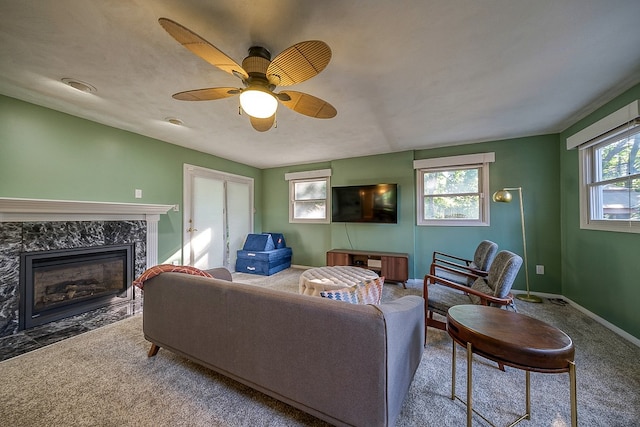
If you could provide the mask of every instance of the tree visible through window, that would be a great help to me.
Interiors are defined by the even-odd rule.
[[[321,180],[301,181],[293,181],[294,190],[293,205],[293,215],[294,219],[326,219],[327,205],[327,179],[319,179]]]
[[[590,178],[588,184],[589,190],[590,220],[609,220],[640,221],[640,127],[633,132],[607,140],[588,149],[586,155],[591,158]]]
[[[318,170],[286,173],[285,178],[289,183],[289,222],[294,223],[330,223],[329,213],[330,209],[330,183],[331,169],[324,169]]]
[[[480,190],[479,185],[480,167],[470,169],[462,169],[446,170],[424,173],[424,219],[467,219],[478,220],[480,216]]]
[[[475,226],[482,225],[489,225],[489,210],[487,194],[489,190],[489,163],[496,161],[494,152],[448,157],[419,160],[414,161],[414,169],[417,169],[417,185],[418,189],[417,208],[417,225]]]

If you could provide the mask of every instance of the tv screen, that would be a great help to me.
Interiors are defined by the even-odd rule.
[[[332,222],[391,223],[397,223],[397,184],[379,184],[375,185],[367,185],[335,187],[332,188]]]

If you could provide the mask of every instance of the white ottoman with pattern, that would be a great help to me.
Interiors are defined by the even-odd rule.
[[[373,271],[359,267],[347,266],[335,266],[331,267],[324,267],[312,268],[304,271],[301,275],[299,281],[299,293],[305,295],[320,296],[320,292],[327,290],[336,290],[348,287],[351,287],[368,279],[374,279],[380,276]]]

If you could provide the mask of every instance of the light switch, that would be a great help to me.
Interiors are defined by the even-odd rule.
[[[135,189],[135,198],[139,199],[142,198],[142,190],[140,189]]]

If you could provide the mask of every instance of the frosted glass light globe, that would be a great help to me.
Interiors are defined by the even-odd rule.
[[[274,115],[277,109],[277,101],[275,97],[267,91],[253,88],[245,90],[240,94],[240,103],[243,110],[249,115],[256,118],[268,118]]]

